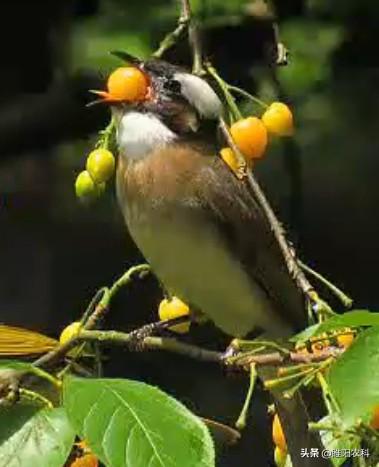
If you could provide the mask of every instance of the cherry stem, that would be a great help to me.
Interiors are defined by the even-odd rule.
[[[109,149],[111,139],[115,129],[115,120],[112,116],[111,119],[109,123],[105,129],[101,131],[100,132],[100,137],[98,141],[96,146],[101,148],[108,149]]]
[[[20,388],[19,391],[21,398],[23,398],[33,402],[37,402],[40,403],[45,406],[49,409],[53,409],[53,405],[51,401],[40,394],[36,392],[24,388]]]
[[[256,365],[253,362],[250,366],[250,378],[248,390],[246,396],[245,401],[240,414],[235,424],[236,428],[240,431],[246,427],[246,421],[252,397],[254,390],[257,377]]]
[[[265,109],[266,109],[270,106],[255,96],[244,90],[238,87],[232,85],[228,85],[228,90],[239,94],[252,101],[260,106]]]
[[[327,287],[341,302],[346,308],[350,308],[352,306],[353,300],[340,289],[319,273],[311,268],[300,260],[297,261],[302,270],[315,278],[321,283]]]
[[[232,95],[229,91],[229,86],[219,75],[214,67],[208,64],[206,67],[207,72],[213,77],[223,92],[228,106],[233,116],[233,120],[238,120],[242,118],[242,115]]]

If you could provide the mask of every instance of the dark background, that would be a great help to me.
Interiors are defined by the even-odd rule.
[[[163,0],[10,1],[3,0],[1,9],[0,50],[0,322],[20,325],[56,336],[64,326],[79,316],[97,288],[113,282],[128,266],[142,260],[123,225],[114,200],[113,187],[93,207],[83,207],[75,198],[73,188],[76,175],[83,167],[99,130],[105,126],[109,114],[100,106],[87,109],[85,105],[91,98],[86,90],[100,86],[108,71],[119,64],[106,53],[111,49],[122,48],[140,56],[147,56],[157,45],[164,32],[173,27],[177,13],[175,2]],[[273,144],[266,158],[257,169],[259,178],[305,260],[331,278],[355,298],[356,306],[375,310],[379,304],[376,267],[379,259],[377,244],[378,230],[379,111],[377,33],[379,3],[366,0],[308,0],[278,1],[276,6],[281,28],[281,37],[290,50],[290,64],[273,75],[264,62],[264,45],[271,36],[271,21],[263,4],[242,1],[196,0],[193,5],[206,28],[207,53],[227,79],[257,93],[268,102],[278,96],[285,96],[294,108],[297,129],[295,141]],[[232,424],[238,414],[247,382],[239,376],[224,375],[220,369],[171,356],[121,353],[117,351],[106,365],[108,374],[142,379],[165,388],[199,414]],[[108,326],[126,330],[155,319],[161,293],[154,279],[147,279],[124,292],[117,298]],[[252,426],[244,436],[241,445],[227,450],[219,461],[221,466],[270,465],[269,429],[264,404],[255,404]],[[194,330],[194,338],[211,346],[223,345],[227,339],[212,330]],[[169,58],[181,63],[186,61],[186,55],[180,47]]]

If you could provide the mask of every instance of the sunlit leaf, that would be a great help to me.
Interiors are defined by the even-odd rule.
[[[379,326],[379,313],[371,312],[367,310],[352,310],[354,311],[347,312],[341,315],[334,316],[331,318],[320,324],[311,326],[295,336],[290,340],[295,341],[304,341],[310,338],[310,337],[342,328],[350,327],[350,328],[370,326]]]
[[[32,372],[34,368],[32,364],[31,363],[14,360],[6,359],[0,359],[0,371],[3,370],[13,370],[25,372]]]
[[[336,437],[334,432],[330,431],[322,430],[320,433],[322,443],[325,448],[329,451],[337,452],[341,453],[340,457],[334,456],[330,458],[332,463],[335,467],[339,467],[349,458],[348,451],[354,449],[358,449],[360,446],[360,437],[349,434],[340,435]],[[329,415],[321,419],[319,423],[327,425],[332,423],[333,420],[338,422],[337,417],[333,417]],[[346,455],[342,455],[343,452],[346,452]]]
[[[351,425],[361,418],[368,421],[373,407],[379,403],[379,326],[375,326],[361,333],[352,344],[331,367],[328,373],[328,380],[332,394],[333,394],[341,410],[341,418],[344,424]]]
[[[1,409],[0,416],[0,467],[28,467],[32,466],[45,467],[62,467],[68,456],[74,441],[75,434],[67,418],[63,408],[49,409],[42,409],[29,405],[18,404],[12,407]]]
[[[208,431],[203,422],[180,403],[160,390],[144,383],[123,379],[83,379],[70,377],[64,381],[64,404],[70,420],[80,436],[87,441],[92,451],[109,467],[129,466],[138,467],[194,467],[210,467],[215,465],[213,444]]]

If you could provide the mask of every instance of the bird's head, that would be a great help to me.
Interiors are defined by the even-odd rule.
[[[182,137],[195,136],[204,123],[211,121],[215,122],[222,113],[222,104],[219,98],[207,81],[165,61],[154,59],[143,61],[123,52],[113,53],[142,72],[146,79],[148,89],[144,98],[135,101],[115,100],[103,93],[106,102],[109,102],[112,107],[112,111],[117,123],[117,138],[121,150],[125,150],[129,157],[140,157],[156,146]]]

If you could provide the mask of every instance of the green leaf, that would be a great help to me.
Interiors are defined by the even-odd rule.
[[[0,359],[0,370],[13,370],[27,372],[33,372],[34,368],[32,364],[31,363],[13,360],[5,359]]]
[[[341,410],[341,418],[345,425],[350,426],[354,424],[360,417],[364,420],[368,420],[375,405],[379,404],[379,326],[375,326],[363,332],[357,337],[353,343],[331,367],[328,376],[328,381],[331,391],[335,398]]]
[[[1,408],[0,415],[0,467],[29,467],[33,465],[40,467],[62,467],[68,456],[74,441],[75,435],[63,408],[49,409],[41,409],[31,405],[18,404],[12,407]]]
[[[290,339],[290,342],[302,342],[306,341],[316,333],[319,326],[320,325],[316,324],[308,327],[299,333],[294,336]]]
[[[82,438],[86,440],[95,454],[109,467],[131,466],[136,467],[194,467],[210,467],[215,465],[213,442],[206,427],[201,420],[180,403],[159,389],[140,382],[123,379],[85,379],[69,377],[65,379],[63,389],[63,401],[70,420]]]
[[[304,341],[316,335],[338,329],[348,327],[355,328],[353,327],[372,326],[379,326],[379,313],[371,312],[367,310],[355,310],[353,311],[347,312],[341,315],[334,316],[331,318],[320,324],[311,326],[306,329],[292,338],[291,341]]]
[[[0,359],[0,378],[10,377],[13,375],[22,376],[29,373],[33,374],[38,377],[46,380],[51,383],[55,384],[55,378],[51,375],[42,369],[35,366],[31,363],[19,361],[14,360]]]
[[[339,452],[351,450],[360,448],[360,440],[359,436],[355,436],[350,434],[343,434],[336,437],[333,431],[320,430],[320,434],[323,445],[328,451],[339,451]],[[329,415],[322,418],[318,423],[328,425],[332,425],[333,421],[338,423],[338,417]],[[331,457],[330,459],[332,463],[335,467],[338,467],[344,463],[349,457],[347,456],[339,457]]]

